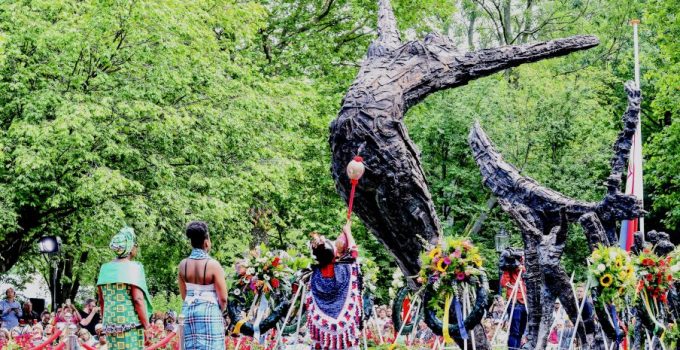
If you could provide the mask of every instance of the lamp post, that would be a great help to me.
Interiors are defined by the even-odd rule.
[[[53,269],[52,276],[53,291],[52,296],[52,312],[56,312],[56,282],[58,265],[57,260],[52,258],[59,253],[61,249],[62,242],[60,237],[56,236],[42,236],[38,241],[38,246],[40,253],[42,253],[49,265],[50,260],[52,261],[52,265]]]
[[[502,290],[502,286],[500,282],[503,273],[500,267],[500,258],[503,251],[509,246],[509,242],[510,238],[506,230],[502,227],[500,231],[495,236],[495,249],[499,256],[499,270],[498,268],[499,278],[498,295],[500,295]]]
[[[501,229],[499,233],[495,235],[495,246],[496,252],[500,254],[501,253],[509,246],[510,237],[503,227]]]

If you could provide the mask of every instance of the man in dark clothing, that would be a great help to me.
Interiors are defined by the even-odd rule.
[[[595,316],[594,307],[592,301],[590,297],[585,295],[585,291],[583,286],[579,286],[577,290],[578,301],[579,306],[583,301],[584,296],[586,299],[582,309],[581,316],[587,334],[591,334],[595,333],[595,325],[594,314]]]
[[[85,302],[84,310],[79,310],[81,317],[80,325],[88,330],[93,336],[96,335],[96,331],[95,327],[100,321],[100,309],[96,305],[95,299],[87,299]]]
[[[20,323],[26,325],[31,325],[31,326],[39,320],[39,314],[33,310],[31,301],[28,300],[23,303],[23,314],[21,318],[20,319]]]
[[[48,325],[52,323],[51,315],[49,311],[45,310],[41,313],[41,322],[40,322],[43,328],[43,329]]]

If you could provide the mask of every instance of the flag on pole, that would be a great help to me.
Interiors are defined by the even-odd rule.
[[[633,137],[633,141],[631,151],[631,156],[629,160],[625,193],[636,197],[642,201],[643,195],[642,163],[641,140],[641,131],[639,120],[636,131]],[[635,218],[630,220],[625,220],[622,222],[619,242],[621,248],[629,252],[634,241],[633,234],[638,231],[643,231],[643,227],[642,218]]]
[[[639,117],[631,148],[627,174],[625,194],[636,196],[641,202],[643,198],[643,180],[642,163],[641,122]],[[634,233],[638,231],[644,232],[644,218],[636,218],[629,220],[623,220],[619,239],[620,247],[629,252],[634,241]],[[637,88],[640,89],[639,48],[638,43],[638,28],[639,20],[635,19],[630,22],[633,26],[634,42],[634,64],[635,80]]]

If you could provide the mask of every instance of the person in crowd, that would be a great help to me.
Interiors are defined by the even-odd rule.
[[[107,340],[105,336],[103,336],[98,339],[98,342],[95,347],[99,350],[107,350],[109,349]]]
[[[40,318],[39,314],[33,310],[32,304],[30,300],[26,300],[23,304],[22,311],[23,314],[20,319],[20,323],[22,323],[26,325],[31,325],[31,326],[37,322]]]
[[[56,319],[56,323],[65,323],[71,325],[71,324],[78,325],[80,321],[80,315],[76,307],[72,304],[70,299],[67,299],[57,314]]]
[[[48,338],[53,335],[54,331],[54,325],[50,324],[46,324],[48,325],[44,326],[44,337],[47,338]]]
[[[8,329],[11,329],[19,325],[19,319],[22,317],[23,313],[20,303],[16,299],[16,295],[14,289],[10,287],[5,291],[6,299],[0,301],[0,313],[1,327]]]
[[[505,302],[502,296],[498,295],[495,295],[492,304],[489,309],[489,312],[487,317],[491,319],[494,323],[500,322],[503,315],[503,307]]]
[[[96,342],[92,335],[87,328],[80,328],[82,329],[78,330],[77,335],[80,341],[85,344],[89,346],[95,346]]]
[[[91,335],[96,335],[95,326],[101,321],[100,312],[100,308],[96,304],[96,299],[87,299],[84,304],[84,309],[78,311],[79,315],[81,319],[79,323],[81,327],[85,328],[89,331]]]
[[[147,345],[153,344],[158,342],[162,340],[166,335],[164,329],[165,329],[164,324],[164,320],[161,318],[153,320],[151,328],[146,332]]]
[[[306,297],[306,304],[308,313],[307,324],[313,345],[312,348],[329,350],[344,349],[358,349],[360,345],[360,332],[362,301],[359,285],[359,267],[357,263],[358,249],[351,233],[351,222],[348,221],[344,226],[340,235],[334,242],[316,233],[312,234],[310,244],[316,263],[312,268],[312,274],[310,280],[310,289]]]
[[[109,246],[117,256],[114,260],[103,265],[100,270],[97,282],[99,301],[102,311],[103,332],[111,344],[117,349],[142,349],[144,345],[144,329],[150,328],[149,315],[153,312],[147,287],[144,269],[141,263],[134,261],[138,251],[134,230],[129,227],[123,227],[112,239]]]
[[[179,265],[178,281],[180,293],[183,300],[182,313],[186,317],[184,331],[184,349],[188,350],[209,349],[225,349],[225,326],[222,314],[227,306],[228,293],[224,270],[221,265],[208,254],[212,245],[210,238],[207,224],[200,221],[193,221],[186,226],[186,235],[191,242],[192,250],[188,258],[182,260]]]
[[[43,327],[43,330],[46,326],[47,328],[47,325],[52,324],[52,319],[51,314],[49,311],[45,310],[41,313],[40,322],[40,323]]]
[[[105,337],[103,334],[103,325],[100,323],[98,323],[95,327],[95,338],[98,340]]]
[[[64,315],[63,316],[63,323],[67,326],[73,325],[77,324],[77,321],[73,313],[69,311],[65,311]]]
[[[514,303],[514,310],[507,310],[508,316],[512,315],[510,322],[510,326],[507,346],[510,349],[517,349],[521,348],[522,339],[526,329],[527,319],[527,313],[525,305],[525,298],[524,294],[526,290],[525,284],[523,280],[518,280],[519,273],[523,268],[520,258],[518,266],[514,266],[504,269],[500,283],[502,288],[506,290],[506,296],[509,300],[514,294],[515,298]],[[513,309],[513,300],[508,307]],[[502,254],[506,254],[505,250]]]
[[[565,324],[562,330],[559,335],[560,342],[559,345],[559,349],[562,350],[566,350],[570,349],[570,345],[571,339],[574,335],[575,327],[574,329],[573,325],[570,320],[565,320]]]
[[[382,305],[377,308],[377,317],[375,321],[376,325],[376,326],[380,328],[381,333],[384,333],[384,329],[386,325],[388,319],[387,316],[387,310],[386,312],[387,307],[386,305]]]
[[[44,336],[44,330],[41,324],[42,323],[36,323],[36,324],[32,326],[31,333],[32,334],[31,338],[31,342],[34,347],[43,343],[45,339]]]
[[[589,339],[586,340],[592,341],[594,336],[593,336],[596,331],[595,315],[594,306],[592,300],[589,295],[586,295],[585,287],[581,284],[577,289],[577,296],[578,300],[577,305],[583,304],[581,315],[585,329]],[[585,297],[585,302],[582,301]]]
[[[431,341],[435,337],[434,334],[426,324],[424,320],[420,320],[418,324],[418,328],[416,332],[416,341],[420,344],[425,344]]]
[[[168,332],[176,332],[177,328],[177,317],[175,312],[171,310],[166,313],[165,322],[165,330]],[[225,328],[229,326],[225,324]]]

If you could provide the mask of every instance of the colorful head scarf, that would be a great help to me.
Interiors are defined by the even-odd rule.
[[[113,237],[109,246],[116,254],[119,258],[123,258],[128,257],[131,253],[135,245],[136,237],[134,230],[130,227],[124,227]]]

